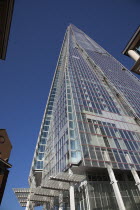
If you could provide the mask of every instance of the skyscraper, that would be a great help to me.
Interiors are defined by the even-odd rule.
[[[73,25],[70,25],[67,29],[62,46],[48,99],[37,143],[29,177],[30,189],[14,189],[15,192],[22,206],[26,206],[26,209],[33,209],[33,206],[44,205],[44,209],[50,208],[69,209],[69,205],[71,210],[78,209],[82,210],[105,209],[119,209],[123,210],[128,209],[140,209],[140,181],[139,177],[140,171],[140,94],[140,81],[129,71],[105,50],[101,47],[84,33]]]

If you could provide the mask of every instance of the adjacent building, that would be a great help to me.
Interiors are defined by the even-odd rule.
[[[0,59],[5,60],[6,56],[7,47],[8,43],[9,36],[11,23],[13,11],[14,4],[14,0],[0,0]]]
[[[140,209],[140,122],[140,81],[118,61],[105,50],[83,32],[73,25],[70,25],[67,29],[62,46],[56,68],[42,122],[29,177],[30,188],[18,188],[14,189],[21,206],[26,206],[26,210],[34,209],[34,206],[42,205],[44,209],[51,209],[92,210],[105,209],[136,210]]]
[[[134,66],[131,69],[132,72],[136,72],[135,73],[140,75],[140,26],[139,26],[134,34],[131,39],[130,39],[123,52],[124,55],[128,56],[134,60],[135,62]]]
[[[8,160],[9,160],[10,154],[12,147],[12,146],[8,137],[7,133],[5,129],[0,129],[0,205],[2,200],[2,199],[4,192],[4,191],[6,184],[9,172],[9,168],[11,168],[12,167]]]
[[[11,23],[13,11],[14,4],[14,0],[0,0],[0,59],[5,60],[6,56],[8,42],[10,30]],[[5,129],[0,129],[0,203],[1,205],[3,195],[7,180],[9,172],[9,168],[13,167],[12,166],[8,161],[10,156],[10,151],[11,153],[12,146],[8,137],[7,133]]]

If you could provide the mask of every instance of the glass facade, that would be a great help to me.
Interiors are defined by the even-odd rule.
[[[139,126],[135,120],[132,111],[139,117],[140,115],[140,92],[139,94],[140,83],[138,79],[134,76],[107,52],[75,26],[71,25],[67,30],[55,73],[42,124],[38,142],[33,162],[33,170],[43,170],[43,161],[46,170],[47,169],[49,175],[61,171],[66,170],[69,165],[73,163],[77,163],[82,160],[83,164],[94,167],[105,167],[104,151],[108,152],[110,159],[113,168],[128,169],[129,167],[125,158],[125,154],[129,154],[137,170],[140,170],[140,134]],[[48,153],[51,157],[51,161],[47,161],[48,157]]]
[[[85,34],[80,30],[71,24],[67,30],[65,36],[56,69],[44,115],[36,148],[30,175],[32,177],[32,171],[40,170],[44,174],[41,178],[43,183],[50,176],[69,169],[70,166],[77,165],[82,168],[82,172],[87,175],[90,187],[89,193],[90,201],[95,206],[91,209],[117,209],[116,205],[116,201],[113,193],[110,201],[107,201],[110,187],[105,195],[104,190],[110,181],[106,178],[103,180],[107,183],[103,187],[101,182],[99,186],[91,180],[92,175],[89,176],[88,170],[93,169],[106,169],[106,164],[108,161],[114,170],[123,171],[129,171],[132,166],[135,170],[140,171],[140,123],[139,119],[140,115],[140,81],[129,71],[113,57]],[[82,207],[84,204],[84,198],[82,198],[77,209],[87,209],[87,207]],[[101,187],[102,197],[97,196]],[[128,155],[131,161],[128,163],[125,156]],[[112,208],[111,205],[106,208],[107,202],[112,202]],[[99,179],[95,178],[96,181],[102,181],[101,175]],[[109,160],[104,159],[107,152]],[[125,191],[127,194],[128,200],[131,195]],[[92,193],[94,187],[97,192]],[[120,184],[120,190],[124,186]],[[92,202],[95,198],[96,202]]]

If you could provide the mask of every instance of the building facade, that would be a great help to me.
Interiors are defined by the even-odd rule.
[[[0,0],[0,58],[1,60],[5,60],[7,51],[8,42],[11,24],[13,12],[14,4],[14,0]],[[5,129],[0,129],[0,204],[1,204],[4,192],[6,185],[7,180],[9,172],[9,168],[13,167],[12,166],[8,161],[10,156],[10,154],[12,147],[11,143],[8,137],[7,133]]]
[[[10,155],[12,147],[11,143],[8,137],[7,133],[5,129],[0,129],[0,204],[1,204],[5,188],[9,172],[9,168],[11,168],[12,167],[8,160],[9,160]]]
[[[9,36],[11,24],[13,12],[14,4],[14,0],[1,0],[0,3],[0,12],[1,16],[0,21],[0,59],[5,60],[6,56],[7,49]]]
[[[82,210],[105,209],[115,209],[128,210],[140,209],[140,181],[139,177],[140,171],[140,94],[140,81],[129,71],[111,55],[83,32],[71,24],[67,29],[60,53],[52,84],[41,126],[29,177],[30,189],[14,189],[15,192],[22,206],[26,206],[26,209],[33,209],[34,206],[43,205],[45,209],[78,209]]]
[[[127,56],[133,59],[135,62],[134,66],[131,69],[131,71],[135,72],[135,73],[140,75],[140,26],[139,26],[136,31],[131,38],[125,48],[122,53]]]

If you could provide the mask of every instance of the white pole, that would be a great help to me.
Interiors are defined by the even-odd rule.
[[[35,204],[35,202],[32,202],[32,210],[34,210]]]
[[[35,204],[31,201],[27,201],[26,207],[25,210],[34,210],[34,208]]]
[[[119,209],[120,210],[126,210],[121,194],[118,186],[117,181],[114,174],[113,170],[110,164],[111,163],[106,163],[106,165],[108,172],[111,182],[111,184],[112,184],[115,195]],[[104,155],[105,161],[110,161],[109,157],[107,152],[105,152]]]
[[[47,210],[48,209],[48,205],[49,204],[45,203],[43,205],[43,210]]]
[[[75,202],[74,189],[74,185],[71,181],[69,190],[70,198],[70,210],[75,210]],[[72,176],[73,173],[71,169],[69,169],[69,174],[71,174]]]
[[[64,192],[60,191],[59,198],[59,210],[63,210],[63,193]]]
[[[75,210],[75,203],[74,190],[74,184],[72,183],[70,183],[69,194],[70,192],[70,210]]]
[[[82,202],[84,210],[85,210],[85,201],[84,196],[83,192],[84,194],[83,189],[80,190],[82,190],[81,194],[82,192]],[[81,207],[81,209],[82,209],[82,208]]]
[[[134,179],[139,190],[140,192],[140,179],[134,167],[132,167],[129,165],[130,169]],[[133,164],[132,163],[132,162],[128,154],[126,154],[126,159],[129,164]]]
[[[88,187],[87,183],[88,185],[87,181],[84,181],[84,185],[86,198],[87,208],[89,210],[91,209],[90,206],[89,194]]]
[[[52,210],[54,207],[54,200],[53,196],[50,200],[50,210]]]
[[[133,175],[134,179],[139,190],[140,192],[140,179],[135,169],[133,168],[132,167],[131,171]]]
[[[29,210],[29,207],[30,203],[28,199],[25,210]]]
[[[126,210],[126,208],[125,208],[123,200],[118,186],[117,181],[114,174],[112,167],[108,164],[107,163],[107,168],[111,182],[111,184],[112,184],[116,199],[120,210]]]
[[[32,188],[35,188],[36,186],[35,178],[33,175],[30,183],[30,188],[27,202],[25,210],[33,210],[34,208],[33,202],[29,200],[31,199],[30,198],[32,193]]]
[[[85,202],[86,202],[87,209],[90,210],[91,209],[89,195],[88,184],[87,186],[88,183],[86,179],[85,181],[81,182],[80,187],[80,188],[82,192],[82,196],[84,208],[85,210]],[[85,201],[84,200],[83,191],[85,191]]]

